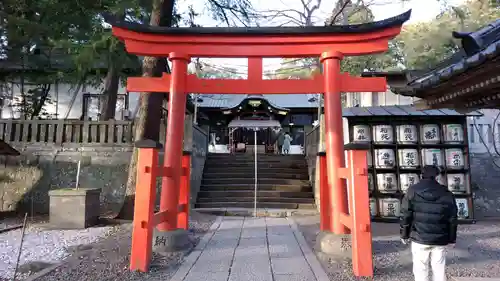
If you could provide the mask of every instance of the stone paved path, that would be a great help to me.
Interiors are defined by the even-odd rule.
[[[219,217],[211,229],[200,242],[194,250],[185,260],[171,280],[176,281],[307,281],[325,281],[329,280],[326,274],[299,231],[293,221],[283,218]]]

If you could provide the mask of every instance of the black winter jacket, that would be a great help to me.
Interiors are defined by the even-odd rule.
[[[410,187],[402,200],[401,209],[400,227],[402,240],[410,238],[413,241],[426,245],[446,245],[451,243],[455,243],[457,230],[457,209],[454,196],[445,186],[441,185],[434,179],[422,179],[420,182]]]

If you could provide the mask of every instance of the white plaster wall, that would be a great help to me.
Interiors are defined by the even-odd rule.
[[[500,111],[496,109],[484,109],[480,111],[485,115],[478,117],[468,117],[467,121],[468,125],[469,148],[471,153],[487,153],[488,149],[493,155],[498,156],[495,151],[495,144],[500,153],[500,117],[494,122]]]
[[[357,105],[358,103],[360,107],[378,106],[399,105],[406,105],[413,104],[414,98],[394,94],[389,89],[385,92],[373,92],[347,93],[347,107],[352,107]]]
[[[102,93],[103,84],[96,87],[87,85],[81,87],[78,91],[77,85],[67,84],[53,84],[51,86],[49,95],[53,103],[45,105],[44,109],[53,117],[64,118],[79,119],[82,113],[83,93],[99,94]],[[2,95],[4,98],[4,105],[0,111],[0,118],[19,118],[19,113],[12,109],[10,105],[13,100],[18,100],[21,96],[21,89],[19,83],[9,83],[7,87],[3,87]],[[132,114],[135,112],[138,105],[139,97],[139,93],[129,93],[128,97],[129,101],[129,108]],[[119,87],[118,94],[125,94],[126,92],[125,86],[122,82]],[[71,106],[71,101],[75,93],[76,91],[76,98]],[[28,90],[34,86],[25,86],[25,91]],[[94,106],[92,110],[97,112],[98,109]],[[118,112],[121,109],[117,109],[117,116],[122,116]]]

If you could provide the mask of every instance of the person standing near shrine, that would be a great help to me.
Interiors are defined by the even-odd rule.
[[[292,140],[292,137],[290,136],[288,132],[287,131],[284,135],[283,148],[283,154],[289,154],[290,149]]]
[[[401,239],[402,243],[407,244],[411,242],[411,248],[413,263],[413,272],[415,281],[429,281],[429,274],[432,273],[433,281],[446,281],[446,275],[445,271],[447,244],[455,244],[457,233],[457,209],[454,196],[446,187],[438,183],[436,178],[439,174],[439,169],[435,166],[425,166],[422,171],[422,180],[418,183],[409,187],[402,201],[401,207],[400,228]]]
[[[280,131],[278,133],[277,142],[278,150],[278,154],[283,154],[283,149],[284,137],[285,139],[284,133],[282,129],[280,129]]]

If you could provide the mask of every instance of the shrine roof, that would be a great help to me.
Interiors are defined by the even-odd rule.
[[[394,105],[390,106],[383,106],[361,107],[351,107],[343,109],[343,117],[349,118],[350,117],[368,117],[379,116],[383,117],[400,116],[442,116],[482,116],[483,114],[478,111],[473,111],[469,113],[465,114],[460,113],[452,109],[442,109],[422,110],[418,110],[415,106],[409,105]]]
[[[443,61],[435,67],[423,74],[416,77],[408,84],[413,90],[409,92],[404,91],[399,94],[422,97],[426,91],[453,79],[462,74],[476,70],[487,63],[498,59],[500,52],[500,18],[492,23],[474,32],[464,33],[466,32],[453,32],[453,38],[461,39],[462,49],[449,58]]]
[[[270,104],[277,108],[313,108],[318,106],[318,102],[314,98],[318,95],[314,94],[292,94],[288,95],[280,94],[273,95],[269,94],[263,94],[262,98],[266,99]],[[200,102],[198,102],[198,106],[202,108],[232,108],[239,105],[244,99],[255,95],[236,95],[224,94],[218,95],[202,94],[198,96],[203,100]]]
[[[410,18],[411,10],[399,15],[379,21],[361,24],[345,25],[319,26],[297,27],[169,27],[153,26],[129,22],[120,20],[113,16],[105,15],[105,21],[113,26],[141,33],[156,34],[183,35],[216,35],[263,36],[276,35],[289,36],[320,35],[340,33],[345,34],[368,33],[393,27],[400,26]]]

